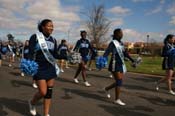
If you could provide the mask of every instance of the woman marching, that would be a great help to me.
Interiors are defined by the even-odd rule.
[[[124,61],[124,57],[127,57],[133,64],[134,62],[134,61],[124,49],[124,46],[121,40],[123,36],[123,33],[121,29],[119,28],[117,29],[115,29],[113,33],[113,38],[112,42],[109,43],[108,47],[105,52],[103,56],[106,57],[111,53],[112,53],[112,54],[108,70],[111,72],[115,80],[115,82],[108,86],[103,89],[106,91],[108,99],[109,97],[110,99],[110,95],[108,91],[113,88],[115,87],[115,99],[114,103],[121,105],[125,105],[125,103],[121,101],[119,97],[122,84],[123,80],[124,73],[126,72],[126,69]]]
[[[156,81],[156,89],[158,92],[159,88],[159,84],[163,82],[166,82],[168,87],[168,92],[173,95],[175,95],[175,93],[172,89],[172,79],[174,71],[174,69],[173,69],[175,65],[175,60],[174,56],[175,57],[170,51],[173,49],[174,49],[175,36],[170,34],[169,35],[168,34],[164,40],[164,45],[162,53],[163,60],[162,65],[162,69],[166,71],[166,76],[158,81],[157,83]]]
[[[39,65],[37,73],[33,76],[33,79],[36,80],[38,87],[38,91],[29,102],[30,112],[32,115],[36,115],[36,111],[35,106],[38,101],[42,98],[43,98],[43,104],[44,116],[50,116],[49,113],[51,102],[52,95],[52,91],[54,84],[54,78],[58,77],[57,76],[58,67],[55,67],[56,66],[55,59],[53,59],[57,57],[57,43],[56,41],[51,35],[53,31],[53,22],[49,19],[44,19],[38,25],[38,27],[39,33],[33,34],[30,39],[29,42],[29,53],[32,59],[36,61],[38,64]],[[54,65],[55,62],[55,66]]]
[[[60,66],[60,71],[63,72],[64,72],[63,68],[64,66],[64,62],[67,61],[68,57],[68,52],[70,52],[70,51],[66,43],[66,40],[64,39],[60,41],[62,42],[61,43],[58,47],[58,51],[60,63],[59,62]]]
[[[77,70],[74,77],[74,82],[78,84],[79,82],[77,78],[80,73],[81,72],[82,72],[82,76],[85,86],[89,87],[90,86],[92,85],[86,81],[86,65],[89,59],[89,55],[88,57],[90,51],[89,50],[93,51],[92,50],[92,48],[89,41],[87,40],[89,39],[86,39],[87,32],[85,31],[81,31],[80,33],[81,39],[77,41],[77,42],[73,51],[78,51],[80,53],[82,58],[81,62],[80,62]]]

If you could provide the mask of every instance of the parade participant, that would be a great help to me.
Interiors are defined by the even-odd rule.
[[[74,77],[74,81],[75,83],[79,83],[78,79],[77,78],[80,73],[81,72],[82,72],[82,76],[85,86],[89,87],[90,86],[92,85],[90,83],[86,81],[86,65],[89,59],[89,50],[92,50],[92,48],[88,39],[86,39],[87,32],[85,31],[81,31],[80,34],[81,37],[77,42],[74,49],[72,50],[74,51],[78,51],[81,55],[82,59],[81,62],[80,62],[77,70]]]
[[[63,68],[64,66],[64,62],[67,60],[68,56],[68,52],[70,52],[70,51],[66,43],[66,40],[64,39],[60,41],[62,42],[61,43],[58,47],[58,51],[60,63],[60,71],[63,72],[64,72]]]
[[[111,52],[112,54],[108,70],[112,73],[113,77],[115,80],[115,82],[108,86],[103,89],[106,91],[108,99],[109,98],[110,98],[109,90],[115,87],[115,99],[114,103],[121,105],[125,105],[125,103],[121,101],[119,97],[120,93],[123,80],[124,73],[126,72],[126,67],[124,61],[124,57],[127,57],[133,64],[134,62],[134,61],[125,50],[124,47],[124,46],[121,40],[123,36],[123,33],[121,29],[120,28],[116,29],[115,29],[113,33],[113,38],[112,42],[110,42],[103,56],[107,58],[107,57]]]
[[[44,108],[43,106],[44,116],[50,116],[49,113],[51,102],[52,95],[52,91],[54,84],[54,80],[59,72],[59,68],[57,66],[54,58],[56,58],[58,54],[57,53],[57,44],[56,39],[54,39],[51,35],[53,31],[53,22],[49,19],[44,19],[38,24],[38,28],[39,32],[35,34],[32,35],[29,41],[29,54],[31,59],[35,60],[38,64],[39,65],[37,73],[32,77],[36,80],[38,87],[38,91],[34,96],[29,102],[30,112],[32,115],[36,115],[36,111],[35,106],[38,101],[42,98],[43,98],[43,100]]]
[[[168,92],[173,95],[175,95],[175,93],[172,89],[172,78],[174,71],[175,59],[173,53],[169,52],[173,49],[174,49],[175,36],[171,34],[169,34],[169,36],[168,34],[164,40],[164,44],[162,54],[163,60],[162,65],[162,69],[166,71],[166,75],[165,77],[161,79],[156,82],[156,89],[158,92],[159,88],[159,84],[163,82],[166,82],[168,87]]]

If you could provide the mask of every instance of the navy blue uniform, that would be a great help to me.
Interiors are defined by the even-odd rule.
[[[1,53],[4,55],[6,55],[7,52],[9,52],[9,49],[7,45],[1,45]]]
[[[24,46],[23,52],[23,56],[25,59],[29,59],[29,46]]]
[[[95,60],[95,59],[97,55],[97,49],[93,47],[92,50],[93,48],[91,56],[91,60]]]
[[[112,53],[111,60],[110,61],[108,70],[112,72],[123,72],[123,63],[121,57],[120,59],[119,53],[118,53],[116,48],[113,42],[110,42],[110,43],[103,56],[106,57],[111,53]],[[132,61],[133,63],[134,61],[129,55],[127,51],[125,51],[124,46],[122,42],[119,42],[122,47],[124,57],[126,57]]]
[[[55,78],[57,77],[56,72],[55,66],[54,66],[50,63],[48,62],[43,53],[41,49],[40,48],[38,41],[36,37],[36,34],[32,35],[29,41],[29,54],[30,59],[32,59],[36,61],[38,63],[39,67],[37,74],[35,74],[33,78],[36,80],[40,80],[42,79],[46,80],[50,79]],[[54,58],[57,58],[58,57],[57,50],[57,43],[55,39],[51,36],[50,37],[45,39],[50,53],[52,54]]]
[[[164,45],[162,53],[162,57],[164,57],[163,60],[162,64],[162,68],[163,70],[172,69],[173,70],[175,62],[174,56],[169,53],[169,50],[174,48],[174,47],[173,43],[172,45],[168,43]]]
[[[67,60],[68,54],[67,55],[68,51],[68,46],[64,44],[60,44],[58,47],[58,51],[59,57],[58,59],[62,59]]]
[[[92,48],[90,43],[89,40],[81,38],[82,39],[78,40],[73,51],[77,51],[81,54],[82,58],[83,61],[86,62],[90,59],[88,59],[89,51],[90,49],[92,52]]]

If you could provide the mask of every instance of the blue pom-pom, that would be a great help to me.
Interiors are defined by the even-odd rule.
[[[174,56],[175,56],[175,48],[171,49],[171,50],[170,54]]]
[[[32,76],[36,74],[38,69],[38,65],[35,61],[31,60],[28,60],[23,58],[22,60],[21,58],[20,67],[21,71],[28,75],[31,75]]]
[[[102,56],[100,56],[96,58],[96,68],[100,70],[105,67],[106,67],[107,63],[107,58]]]

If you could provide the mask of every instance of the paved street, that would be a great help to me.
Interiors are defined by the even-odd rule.
[[[80,84],[73,83],[73,76],[75,72],[76,67],[75,66],[65,70],[65,72],[60,74],[60,78],[56,79],[54,88],[52,104],[50,112],[50,116],[175,116],[175,96],[171,95],[167,92],[165,84],[161,84],[160,92],[155,91],[155,87],[154,82],[160,78],[156,76],[146,75],[139,74],[127,73],[125,77],[121,94],[121,98],[126,104],[126,106],[121,106],[113,104],[114,98],[114,90],[110,91],[112,97],[111,99],[107,99],[102,89],[105,86],[115,81],[109,77],[109,73],[107,70],[97,71],[95,70],[91,71],[87,71],[87,79],[92,85],[92,87],[84,87],[81,76],[80,74]],[[30,116],[27,102],[33,95],[36,90],[32,86],[32,78],[27,76],[23,77],[20,77],[20,72],[16,63],[14,67],[8,67],[6,61],[1,68],[0,66],[0,116]],[[37,105],[37,116],[42,116],[42,105],[40,101]]]

